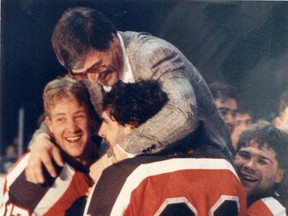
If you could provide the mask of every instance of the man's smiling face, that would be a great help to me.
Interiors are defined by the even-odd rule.
[[[83,159],[84,153],[87,146],[88,140],[91,135],[90,126],[91,128],[91,122],[90,117],[88,113],[87,107],[82,104],[78,103],[77,99],[71,98],[63,98],[59,100],[54,106],[50,108],[50,116],[46,118],[46,123],[50,131],[53,135],[56,141],[63,150],[71,156],[79,160]]]
[[[238,151],[235,159],[235,163],[236,169],[242,183],[246,190],[248,196],[261,193],[264,193],[271,189],[276,183],[281,183],[283,176],[283,170],[279,168],[278,162],[276,158],[276,152],[266,144],[260,149],[258,143],[251,139],[248,144],[244,146]]]

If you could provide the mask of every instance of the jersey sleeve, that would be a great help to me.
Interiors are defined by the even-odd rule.
[[[56,178],[46,178],[46,182],[43,184],[34,184],[27,181],[25,175],[25,169],[27,165],[30,154],[27,154],[19,160],[15,167],[8,173],[5,179],[3,199],[0,209],[0,216],[10,216],[19,215],[23,216],[38,215],[52,216],[59,215],[71,215],[75,216],[82,215],[86,200],[86,195],[88,188],[92,186],[92,182],[89,176],[66,163],[63,168],[57,169],[58,175]],[[76,211],[79,214],[75,214],[75,210],[76,209],[79,211]]]

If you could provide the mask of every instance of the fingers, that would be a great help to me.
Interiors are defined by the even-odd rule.
[[[64,163],[61,156],[60,151],[57,147],[53,145],[52,152],[52,157],[56,163],[57,164],[62,167],[64,166]]]
[[[41,156],[41,161],[44,166],[47,170],[49,175],[56,178],[57,174],[56,170],[52,161],[51,153],[50,151],[48,152],[43,152]],[[43,174],[42,176],[37,176],[37,178],[44,178]],[[38,171],[37,174],[40,174]],[[42,167],[41,168],[42,170]]]
[[[53,177],[57,177],[57,173],[53,163],[54,159],[59,166],[63,166],[63,164],[59,149],[46,137],[48,136],[39,136],[34,140],[33,147],[31,150],[31,154],[26,168],[25,173],[27,181],[34,183],[43,183],[45,182],[45,178],[43,170],[43,166],[47,169],[48,173],[49,174]]]
[[[52,177],[56,177],[57,175],[57,173],[54,166],[50,155],[49,152],[43,152],[39,158],[38,154],[36,157],[32,152],[26,168],[25,171],[26,178],[29,182],[37,184],[41,184],[45,182],[45,179],[43,171],[43,165],[45,166],[48,172]]]
[[[39,184],[44,183],[43,171],[42,170],[41,162],[40,160],[36,160],[30,157],[29,161],[28,162],[27,166],[25,170],[25,174],[27,181],[28,181],[35,184]]]

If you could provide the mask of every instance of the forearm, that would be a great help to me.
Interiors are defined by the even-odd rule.
[[[122,148],[127,152],[136,155],[144,153],[155,153],[165,149],[175,142],[183,138],[193,131],[197,124],[196,120],[193,115],[194,111],[192,107],[185,111],[178,108],[171,104],[167,104],[158,114],[136,129],[130,134],[125,137],[125,139],[118,145]]]
[[[41,134],[46,134],[50,136],[49,133],[48,129],[45,122],[42,122],[40,126],[34,133],[32,137],[32,139],[38,135]]]
[[[33,146],[34,145],[39,143],[35,142],[37,143],[33,142],[36,141],[34,140],[38,138],[35,138],[40,136],[38,135],[43,135],[47,137],[48,139],[50,136],[50,134],[46,125],[45,122],[42,122],[40,126],[34,133],[32,136],[32,138],[29,143],[28,147],[30,150]]]
[[[121,147],[127,152],[132,154],[155,153],[167,148],[172,144],[185,137],[196,129],[197,125],[197,107],[195,94],[192,86],[188,79],[181,74],[175,72],[173,73],[166,73],[159,78],[159,81],[163,90],[167,93],[169,100],[159,112],[139,127],[133,130],[131,134],[127,135],[123,141],[118,145]]]

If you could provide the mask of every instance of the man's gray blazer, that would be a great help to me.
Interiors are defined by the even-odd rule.
[[[211,145],[222,151],[224,154],[229,155],[229,149],[233,149],[228,128],[221,117],[216,107],[213,99],[206,83],[197,70],[180,51],[168,42],[145,33],[125,32],[119,32],[123,39],[135,81],[149,79],[158,80],[161,84],[163,89],[168,95],[169,101],[160,112],[136,129],[130,134],[119,144],[123,149],[132,154],[151,153],[155,153],[167,148],[177,141],[189,136],[193,137],[194,133],[198,133],[197,138],[190,141],[191,146],[201,143]],[[90,91],[93,104],[100,115],[102,110],[101,103],[104,92],[102,88],[99,84],[92,84],[85,80],[85,82]]]

